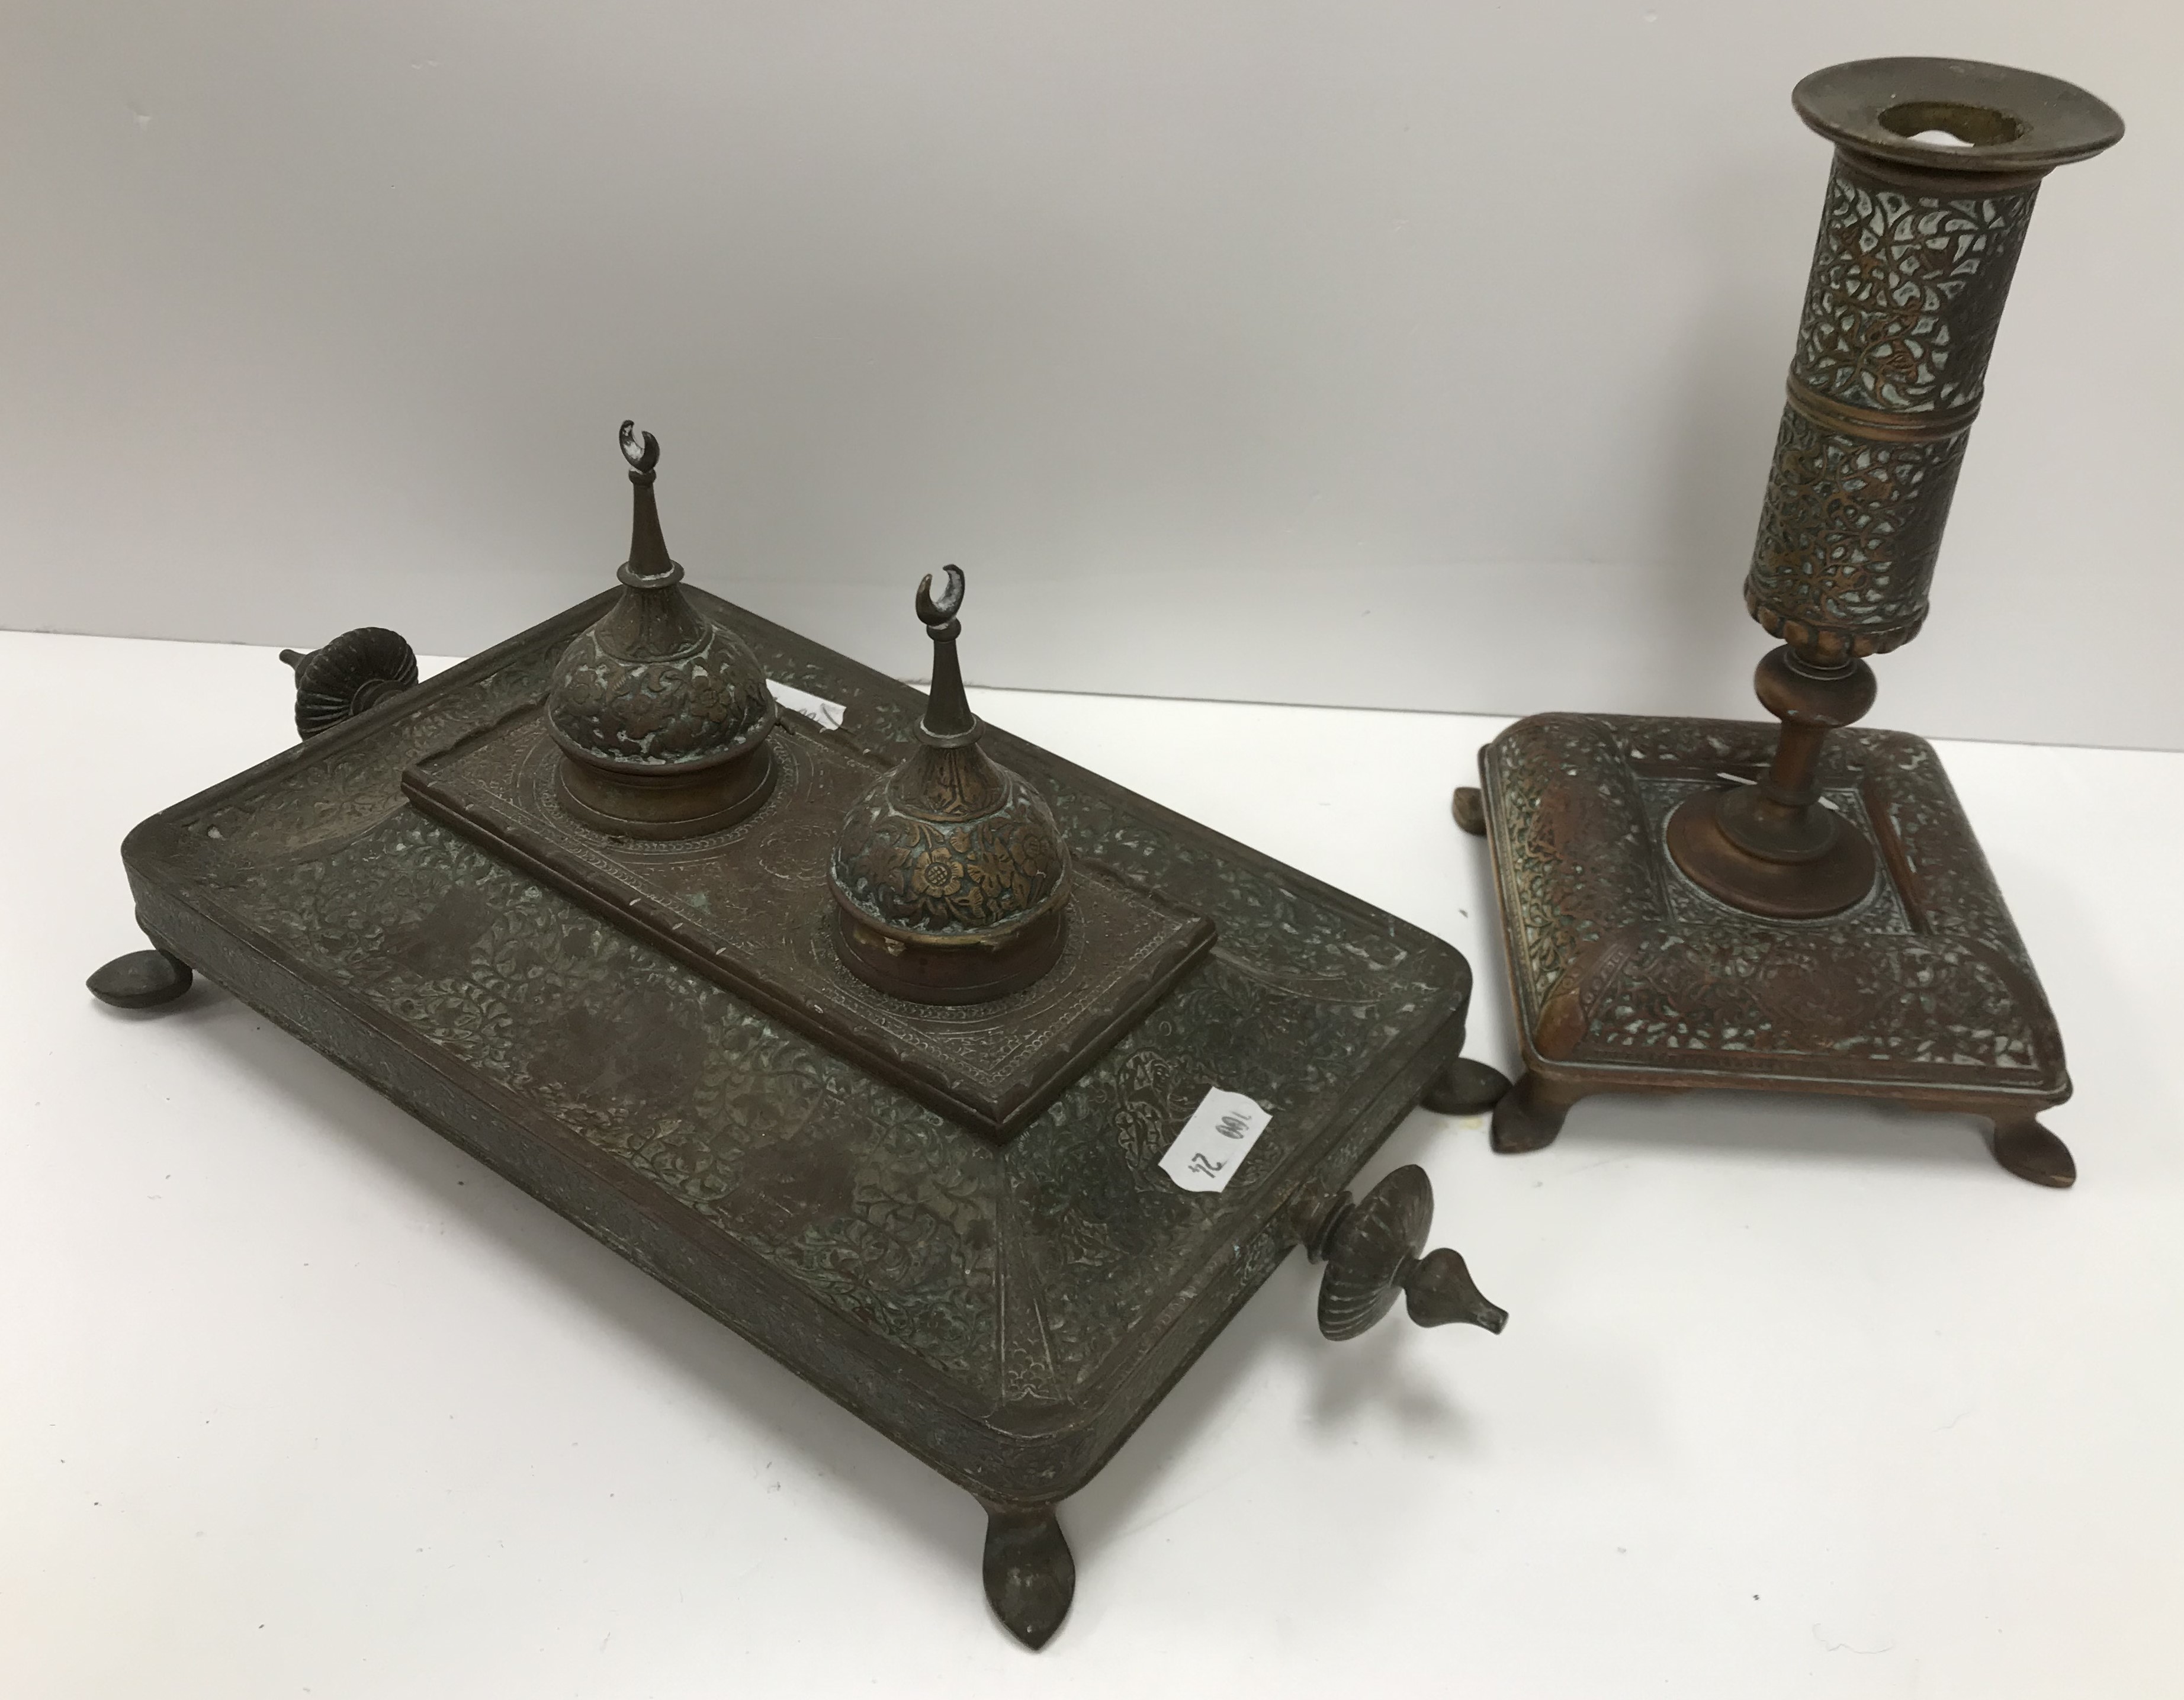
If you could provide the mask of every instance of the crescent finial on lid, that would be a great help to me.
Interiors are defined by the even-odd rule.
[[[932,688],[916,733],[919,747],[852,805],[836,839],[829,872],[839,918],[838,946],[845,967],[882,990],[922,1001],[963,1003],[1003,995],[1034,981],[1059,958],[1071,882],[1069,856],[1049,805],[1028,782],[993,761],[978,745],[983,727],[968,706],[956,653],[965,576],[951,564],[941,597],[933,598],[930,574],[919,585],[914,606],[935,646]]]
[[[624,588],[613,608],[569,645],[556,669],[545,705],[549,727],[567,759],[562,773],[565,798],[588,824],[622,830],[625,805],[636,811],[627,830],[668,836],[716,828],[732,804],[762,802],[772,779],[765,744],[778,714],[759,662],[740,637],[694,605],[682,588],[683,569],[668,555],[656,504],[659,440],[626,419],[618,437],[632,489],[631,553],[616,573]],[[675,819],[677,775],[692,778],[686,796],[693,818]],[[749,785],[733,783],[725,768],[747,763]]]

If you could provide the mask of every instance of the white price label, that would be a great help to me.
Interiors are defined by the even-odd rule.
[[[1272,1112],[1246,1095],[1214,1087],[1207,1092],[1163,1157],[1159,1166],[1178,1187],[1196,1192],[1217,1192],[1223,1190],[1269,1123]]]
[[[773,697],[781,707],[800,715],[828,731],[838,729],[842,726],[845,713],[844,706],[790,686],[768,680],[768,687]]]

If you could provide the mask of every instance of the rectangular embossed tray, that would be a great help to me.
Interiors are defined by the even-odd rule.
[[[1471,974],[1455,949],[1412,927],[995,729],[983,747],[1047,796],[1073,856],[1104,867],[1117,891],[1211,921],[1218,939],[1002,1145],[694,964],[654,933],[610,922],[553,880],[416,806],[404,772],[538,702],[559,653],[608,603],[597,598],[140,825],[123,847],[141,924],[150,937],[766,1351],[989,1506],[988,1593],[1013,1630],[1036,1645],[1067,1606],[1068,1559],[1050,1508],[1094,1474],[1288,1252],[1460,1048]],[[771,678],[847,705],[839,730],[796,729],[794,748],[867,771],[909,750],[922,694],[764,621],[694,592],[749,644]],[[1223,1192],[1184,1191],[1158,1166],[1192,1111],[1215,1085],[1257,1099],[1273,1118]]]

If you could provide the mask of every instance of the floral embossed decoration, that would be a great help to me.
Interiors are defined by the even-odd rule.
[[[2035,201],[2033,188],[1944,198],[1918,193],[1880,180],[1839,157],[1831,176],[1783,416],[1745,594],[1753,617],[1811,660],[1826,666],[1895,649],[1916,635],[1926,617],[1929,592],[1970,425],[1977,410],[1996,329]]]
[[[979,746],[984,727],[968,706],[956,648],[966,582],[961,569],[949,566],[944,589],[935,599],[928,574],[918,588],[914,605],[934,646],[933,685],[915,734],[918,746],[852,805],[836,839],[831,860],[831,882],[848,928],[889,931],[889,951],[924,949],[926,940],[974,939],[981,948],[1024,939],[1035,922],[1051,928],[1069,895],[1069,856],[1049,803],[1019,776],[994,762]],[[974,961],[945,945],[956,962]]]
[[[632,488],[632,553],[617,575],[624,588],[610,609],[568,644],[554,669],[547,704],[548,722],[565,750],[597,767],[648,773],[726,761],[765,740],[777,715],[762,669],[747,644],[732,630],[702,614],[682,589],[683,569],[669,556],[659,519],[655,488],[658,441],[626,420],[620,436]]]
[[[1916,635],[1926,616],[1933,571],[1966,439],[1962,433],[1936,442],[1873,443],[1823,429],[1792,406],[1784,411],[1747,586],[1747,601],[1763,626],[1788,638],[1785,621],[1812,632],[1841,633],[1850,652],[1866,655],[1894,649]]]
[[[554,725],[565,739],[600,756],[632,763],[666,766],[710,758],[764,734],[772,705],[762,674],[747,647],[724,628],[715,627],[691,652],[666,659],[616,655],[603,644],[596,630],[588,631],[571,644],[557,669],[549,704]]]
[[[1066,885],[1068,861],[1052,814],[1043,800],[1015,775],[980,760],[990,777],[976,789],[991,800],[989,811],[973,819],[931,819],[904,783],[914,761],[874,787],[851,809],[833,854],[835,883],[856,907],[891,925],[944,935],[987,931],[1041,911],[1058,898]]]
[[[1977,404],[2003,303],[2032,212],[2036,190],[1943,199],[1909,194],[1838,164],[1830,181],[1793,369],[1794,376],[1821,394],[1859,407],[1902,414],[1952,410]]]

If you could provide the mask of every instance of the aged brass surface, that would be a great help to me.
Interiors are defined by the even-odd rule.
[[[1883,872],[1858,906],[1816,922],[1767,921],[1724,903],[1685,878],[1666,850],[1667,824],[1691,796],[1711,794],[1720,774],[1764,772],[1771,732],[1763,723],[1551,714],[1520,721],[1481,751],[1482,795],[1526,1073],[1495,1110],[1494,1143],[1505,1152],[1536,1149],[1552,1140],[1571,1106],[1595,1092],[1732,1088],[1857,1095],[1989,1118],[2000,1138],[2070,1095],[2059,1033],[2020,936],[1931,745],[1907,734],[1856,728],[1830,739],[1820,772],[1822,794],[1852,827],[1877,839]],[[2035,1179],[2068,1184],[2068,1155],[2057,1142]]]
[[[1869,711],[1875,685],[1864,659],[1910,642],[1927,619],[1930,589],[1969,433],[1982,404],[1986,366],[2042,176],[2058,165],[2094,156],[2121,138],[2122,120],[2100,101],[2055,78],[1975,62],[1901,58],[1834,66],[1801,81],[1792,102],[1806,123],[1836,147],[1746,594],[1752,616],[1785,644],[1759,667],[1758,695],[1783,725],[1774,758],[1749,791],[1693,795],[1669,826],[1669,853],[1683,872],[1726,903],[1775,919],[1815,919],[1847,911],[1869,890],[1877,865],[1870,844],[1819,804],[1817,765],[1824,738]],[[1955,147],[1914,137],[1953,135]]]
[[[827,854],[850,800],[920,750],[921,694],[703,593],[682,590],[695,616],[748,649],[766,678],[845,705],[838,730],[777,722],[765,740],[780,778],[760,808],[713,839],[597,833],[568,814],[543,706],[560,661],[620,593],[582,605],[142,824],[123,847],[139,921],[154,945],[92,977],[95,995],[136,1005],[182,995],[193,968],[336,1061],[749,1340],[978,1498],[989,1515],[983,1580],[995,1614],[1024,1645],[1043,1646],[1067,1614],[1076,1570],[1056,1506],[1096,1473],[1284,1257],[1301,1244],[1327,1255],[1340,1315],[1363,1283],[1405,1290],[1419,1320],[1500,1323],[1449,1253],[1419,1254],[1414,1182],[1398,1221],[1347,1201],[1345,1184],[1420,1098],[1483,1109],[1506,1082],[1459,1055],[1471,978],[1461,955],[1430,935],[997,730],[982,733],[994,761],[1045,798],[1074,871],[1064,956],[1036,985],[985,1006],[917,1006],[878,994],[834,960]],[[1212,1085],[1249,1094],[1273,1113],[1224,1191],[1185,1192],[1158,1165]],[[1077,1048],[1067,1065],[1016,1104],[1021,1123],[1005,1144],[917,1062],[996,1056],[1006,1077],[1011,1032]],[[1041,1002],[1111,985],[1123,985],[1115,1031],[1071,1027]],[[825,978],[838,1003],[825,1018],[783,998]],[[878,1009],[894,1027],[858,1036],[853,1021]]]
[[[1800,117],[1836,147],[1746,594],[1748,611],[1784,644],[1759,664],[1756,690],[1780,725],[1556,714],[1522,720],[1481,752],[1482,790],[1457,792],[1457,822],[1490,840],[1527,1072],[1496,1108],[1496,1147],[1529,1151],[1552,1140],[1571,1105],[1592,1091],[1741,1087],[1858,1094],[1987,1118],[2003,1166],[2048,1186],[2073,1184],[2075,1161],[2035,1117],[2070,1095],[2056,1025],[1975,838],[1929,744],[1904,734],[1855,730],[1875,700],[1869,657],[1896,649],[1919,632],[1967,435],[1981,404],[1988,359],[2041,179],[2056,166],[2097,155],[2123,134],[2117,114],[2081,89],[2033,73],[1965,61],[1899,59],[1838,65],[1805,78],[1792,97]]]

